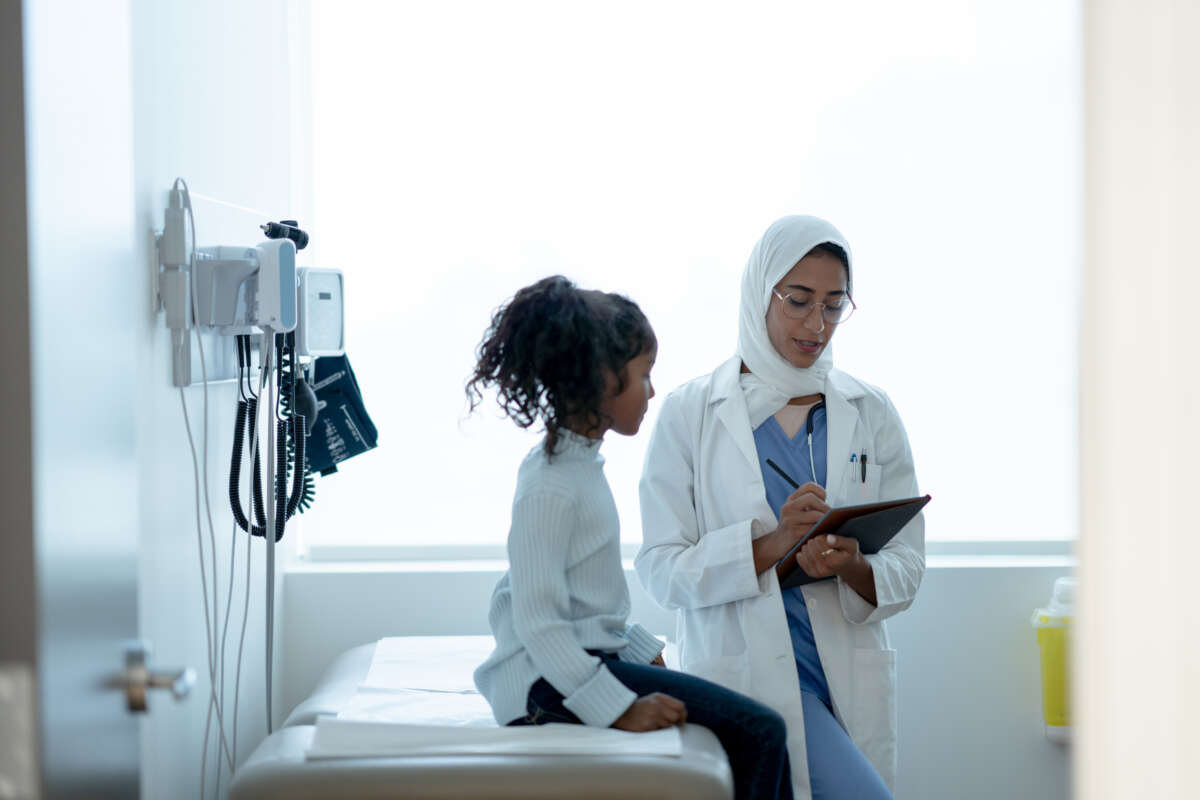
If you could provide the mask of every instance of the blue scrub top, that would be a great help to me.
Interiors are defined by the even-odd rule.
[[[756,428],[753,433],[768,503],[778,519],[783,503],[794,490],[777,472],[765,463],[769,457],[801,485],[811,481],[825,487],[827,475],[827,429],[825,408],[819,408],[813,414],[812,467],[810,463],[806,426],[802,426],[793,439],[789,439],[773,416]],[[823,669],[815,643],[808,611],[800,587],[781,590],[802,691],[811,692],[829,707],[831,702]]]

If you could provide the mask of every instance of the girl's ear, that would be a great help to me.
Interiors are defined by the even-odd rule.
[[[608,390],[610,395],[614,397],[619,396],[627,385],[628,379],[628,365],[626,364],[616,373],[609,371]]]

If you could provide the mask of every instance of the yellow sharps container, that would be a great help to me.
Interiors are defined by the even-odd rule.
[[[1067,742],[1070,738],[1070,666],[1071,632],[1074,615],[1074,597],[1077,584],[1075,577],[1061,577],[1056,580],[1050,602],[1047,607],[1036,609],[1032,618],[1041,652],[1042,704],[1046,736],[1052,741]]]

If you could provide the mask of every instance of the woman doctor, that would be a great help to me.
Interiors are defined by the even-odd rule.
[[[853,311],[850,248],[832,224],[814,217],[789,216],[772,223],[753,250],[742,280],[737,354],[706,375],[682,385],[665,399],[648,447],[640,489],[644,541],[635,562],[640,581],[661,605],[676,610],[681,669],[737,690],[777,709],[785,717],[796,798],[890,798],[897,769],[896,661],[883,620],[911,606],[924,572],[924,520],[919,514],[876,555],[861,555],[853,538],[822,536],[803,545],[795,560],[812,577],[834,578],[782,590],[774,566],[828,508],[916,496],[918,490],[910,448],[900,417],[884,392],[833,367],[830,340]],[[801,485],[795,490],[765,462],[769,457]]]

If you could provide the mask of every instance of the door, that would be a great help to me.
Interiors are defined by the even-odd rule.
[[[134,419],[137,411],[135,337],[145,300],[131,289],[137,240],[134,212],[129,9],[125,3],[4,3],[5,14],[23,16],[15,30],[23,31],[28,291],[28,374],[31,463],[8,466],[29,470],[32,513],[31,530],[33,557],[36,710],[40,770],[44,797],[138,797],[140,729],[119,685],[127,644],[138,632],[138,494]]]

